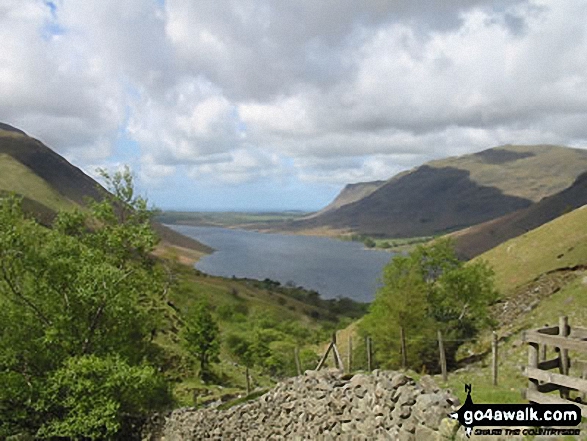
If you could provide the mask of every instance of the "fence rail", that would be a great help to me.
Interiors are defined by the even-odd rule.
[[[583,404],[587,391],[587,362],[579,360],[571,361],[569,351],[587,354],[587,329],[578,327],[571,328],[568,323],[568,318],[564,316],[559,319],[559,326],[545,326],[541,328],[525,331],[523,335],[523,341],[528,344],[528,363],[524,371],[525,376],[528,377],[528,388],[522,392],[526,399],[532,402],[541,403],[556,404],[573,402],[581,407],[582,411],[587,413],[587,405]],[[553,348],[557,354],[556,358],[547,359],[548,348]],[[571,367],[578,373],[580,377],[569,375]],[[576,392],[574,399],[570,402],[571,392]],[[559,396],[548,393],[555,391],[559,391]],[[550,371],[558,368],[558,373]]]

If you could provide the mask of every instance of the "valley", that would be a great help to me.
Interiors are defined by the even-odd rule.
[[[587,325],[587,194],[585,190],[587,163],[585,152],[556,146],[504,146],[471,155],[432,162],[382,181],[349,186],[328,206],[319,212],[215,213],[165,211],[135,230],[112,226],[100,233],[112,219],[85,220],[84,228],[75,229],[75,216],[103,215],[99,204],[111,201],[112,188],[105,188],[40,142],[4,125],[0,130],[0,189],[5,200],[10,193],[21,197],[24,214],[16,230],[30,228],[40,237],[50,234],[57,245],[61,241],[82,254],[93,247],[104,252],[103,240],[111,235],[113,250],[133,243],[113,238],[154,229],[160,241],[147,254],[144,247],[120,256],[145,270],[145,277],[158,277],[165,289],[141,299],[135,308],[149,307],[157,319],[145,341],[153,345],[149,358],[159,369],[169,388],[171,407],[191,406],[205,408],[222,403],[227,407],[257,398],[282,380],[315,368],[333,332],[337,335],[341,356],[348,357],[348,340],[353,341],[353,371],[366,371],[364,323],[374,314],[373,297],[386,295],[374,285],[395,255],[408,260],[414,252],[424,253],[449,239],[461,261],[442,253],[441,273],[484,265],[493,273],[490,278],[498,296],[483,307],[492,319],[458,342],[447,382],[442,380],[434,363],[413,361],[407,372],[417,381],[429,374],[442,387],[449,388],[463,400],[465,383],[474,385],[477,402],[524,403],[519,390],[528,382],[520,369],[528,355],[522,336],[523,330],[557,322],[560,315],[567,315],[573,326]],[[186,340],[193,311],[204,303],[218,329],[218,353],[205,376]],[[373,368],[399,368],[400,358],[374,338]],[[490,384],[491,332],[498,334],[500,357],[498,386]],[[278,261],[288,270],[283,273],[240,272],[240,264],[247,263],[256,271]],[[418,304],[422,290],[442,289],[442,285],[434,282],[426,289],[414,278],[417,288],[409,297],[408,308]],[[222,275],[204,265],[213,257],[226,258]],[[124,212],[126,206],[115,199],[111,208],[114,217]],[[422,350],[408,333],[407,352]],[[360,279],[370,286],[358,296],[355,282]],[[217,231],[223,234],[221,241],[207,240],[205,236]],[[0,281],[0,293],[9,292],[10,285]],[[320,237],[302,237],[307,234],[343,239],[348,243]],[[66,223],[59,223],[64,212],[73,217]],[[91,303],[94,313],[100,318],[102,308]],[[270,241],[272,234],[279,233],[280,245]],[[19,363],[6,367],[20,373]],[[315,283],[301,277],[314,274]],[[63,268],[73,264],[64,257]],[[367,272],[356,270],[357,261]],[[322,275],[330,268],[330,279]],[[390,311],[403,306],[396,302]]]

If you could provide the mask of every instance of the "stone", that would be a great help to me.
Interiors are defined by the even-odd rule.
[[[416,427],[415,436],[415,441],[441,441],[439,433],[425,426],[420,425]]]
[[[416,439],[414,434],[411,433],[401,428],[398,433],[397,441],[416,441]],[[432,440],[418,439],[417,441],[435,441],[436,440]]]
[[[395,389],[407,383],[408,383],[409,379],[405,374],[401,373],[395,375],[392,380],[391,383],[391,387]]]
[[[288,439],[385,440],[420,441],[419,436],[431,436],[432,441],[448,441],[456,432],[458,437],[461,432],[447,416],[458,401],[450,392],[439,389],[430,377],[424,376],[419,384],[401,372],[379,371],[370,374],[344,375],[338,371],[324,370],[319,372],[308,371],[302,376],[282,381],[272,390],[256,400],[240,404],[224,411],[209,408],[199,409],[187,408],[174,410],[162,420],[161,437],[151,437],[149,441],[171,441],[189,439],[233,439],[238,440],[255,439]]]
[[[445,441],[446,440],[452,440],[454,439],[459,428],[459,423],[457,420],[450,418],[444,418],[441,422],[438,430],[439,434],[441,440]]]

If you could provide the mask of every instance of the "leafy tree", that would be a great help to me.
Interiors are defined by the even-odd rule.
[[[209,364],[218,361],[219,349],[220,349],[219,340],[219,329],[218,325],[212,316],[209,305],[205,302],[200,302],[194,308],[184,330],[184,338],[187,349],[193,353],[200,363],[200,375],[203,379],[207,379],[210,375]]]
[[[383,284],[361,326],[362,333],[373,337],[375,351],[383,365],[396,368],[400,363],[400,328],[404,329],[407,340],[407,360],[409,367],[420,368],[423,364],[430,370],[437,369],[437,351],[436,334],[438,329],[442,330],[446,338],[454,341],[446,345],[448,362],[453,362],[459,342],[473,337],[482,327],[490,323],[486,307],[496,301],[497,293],[493,286],[493,271],[481,262],[465,264],[458,260],[450,241],[440,240],[429,246],[420,246],[408,255],[394,257],[385,268],[383,274]]]
[[[89,209],[59,214],[52,229],[47,229],[23,215],[18,198],[0,198],[0,385],[0,438],[16,432],[43,429],[38,435],[50,436],[92,437],[100,430],[112,433],[113,428],[123,425],[124,413],[96,410],[95,421],[101,421],[102,428],[73,421],[74,407],[64,407],[59,403],[63,395],[46,395],[62,373],[75,371],[76,361],[84,360],[104,373],[103,363],[140,370],[144,363],[156,363],[158,351],[151,341],[153,333],[160,323],[168,283],[162,271],[149,254],[156,242],[156,237],[150,226],[150,214],[144,201],[134,197],[130,174],[128,170],[107,177],[115,194],[90,205]],[[85,393],[76,395],[80,406],[93,402],[101,392],[96,384]],[[169,400],[169,394],[162,392],[161,401],[147,401],[134,409],[143,416],[146,409]],[[106,377],[88,375],[98,383]],[[117,407],[129,409],[122,401],[118,401]]]
[[[63,367],[52,374],[48,381],[40,399],[34,407],[45,414],[63,415],[58,419],[51,419],[44,423],[39,431],[41,437],[66,437],[75,438],[82,434],[89,439],[111,439],[116,436],[127,439],[139,439],[141,417],[153,409],[165,406],[169,392],[167,384],[154,368],[148,365],[132,366],[118,356],[98,357],[92,355],[69,358]]]

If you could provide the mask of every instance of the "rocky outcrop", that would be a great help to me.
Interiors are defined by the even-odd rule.
[[[345,375],[337,371],[327,370],[323,371],[307,371],[304,375],[286,380],[258,399],[225,410],[184,408],[172,412],[166,419],[160,440],[168,441],[191,440],[386,440],[413,441],[436,441],[454,439],[457,434],[458,424],[446,416],[459,406],[458,398],[448,392],[437,387],[430,377],[424,377],[418,382],[400,372],[375,371],[371,374]]]

